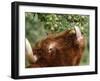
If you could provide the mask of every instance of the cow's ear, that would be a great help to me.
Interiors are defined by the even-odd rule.
[[[73,29],[69,31],[69,34],[75,34],[77,32]]]

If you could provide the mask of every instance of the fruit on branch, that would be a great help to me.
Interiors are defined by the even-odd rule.
[[[60,33],[55,36],[56,35],[51,35],[49,36],[48,34],[47,38],[44,39],[39,42],[38,43],[35,48],[32,48],[33,52],[33,55],[35,55],[36,60],[29,56],[28,56],[32,61],[32,59],[36,61],[29,66],[30,67],[47,67],[62,66],[70,66],[79,65],[81,60],[81,56],[82,57],[85,46],[85,39],[80,30],[78,26],[77,28],[75,25],[74,29],[67,30]]]

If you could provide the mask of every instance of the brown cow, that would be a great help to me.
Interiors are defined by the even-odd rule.
[[[36,62],[31,64],[29,67],[49,67],[64,66],[72,66],[79,65],[81,59],[85,46],[85,41],[84,37],[81,33],[79,28],[77,27],[76,27],[73,29],[67,30],[56,35],[57,36],[51,35],[44,39],[40,41],[34,49],[33,47],[33,55],[36,55],[37,59],[37,61]]]

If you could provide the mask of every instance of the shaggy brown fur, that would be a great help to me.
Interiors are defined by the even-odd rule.
[[[36,48],[33,48],[33,54],[37,55],[38,59],[36,62],[36,63],[30,65],[29,67],[47,67],[62,66],[70,66],[79,65],[84,49],[85,45],[85,41],[83,36],[82,34],[82,39],[79,40],[81,41],[77,41],[76,33],[74,32],[72,31],[74,30],[68,30],[66,31],[65,31],[55,36],[53,35],[51,35],[46,38],[37,44]]]

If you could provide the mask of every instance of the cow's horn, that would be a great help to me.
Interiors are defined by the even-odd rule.
[[[25,42],[25,50],[26,60],[30,63],[35,63],[37,60],[37,56],[33,54],[32,48],[30,43],[26,37]]]
[[[77,39],[80,39],[82,36],[81,32],[79,27],[75,26],[76,35]]]

